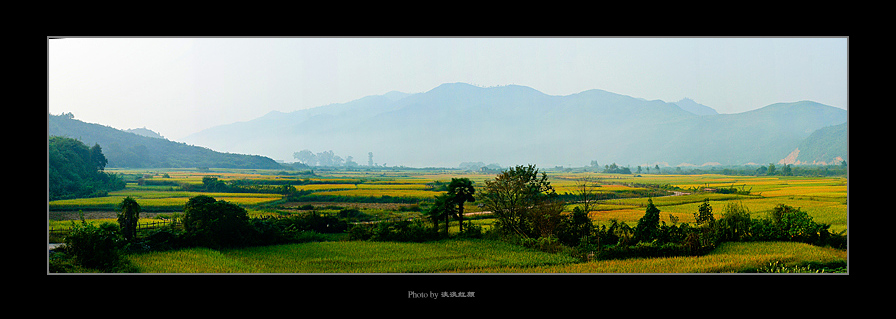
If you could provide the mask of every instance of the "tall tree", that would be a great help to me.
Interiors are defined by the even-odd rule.
[[[436,196],[435,200],[428,212],[430,218],[433,223],[433,227],[437,232],[439,227],[438,223],[443,217],[445,220],[445,236],[448,236],[450,217],[456,215],[456,206],[448,194],[441,194]]]
[[[95,144],[94,146],[90,148],[90,157],[92,164],[96,166],[96,170],[100,171],[104,170],[104,168],[108,162],[106,158],[102,152],[102,149],[99,144]]]
[[[457,207],[457,212],[460,224],[460,231],[463,232],[463,224],[464,202],[475,202],[474,195],[476,191],[472,181],[467,178],[452,178],[452,179],[448,186],[448,195],[451,200]]]
[[[653,204],[652,199],[648,199],[648,204],[645,213],[638,221],[634,234],[637,239],[641,241],[648,242],[658,238],[660,227],[659,229],[660,215],[660,210]]]
[[[591,212],[596,204],[597,196],[594,188],[599,187],[593,177],[588,176],[584,176],[577,180],[575,186],[575,190],[579,197],[579,207],[586,215]]]
[[[703,203],[698,207],[698,212],[694,214],[695,219],[698,226],[705,224],[709,224],[715,221],[714,215],[713,215],[711,206],[709,203],[709,199],[705,198]]]
[[[136,238],[137,225],[139,220],[139,215],[141,208],[139,204],[128,195],[119,205],[118,219],[119,227],[123,237],[127,240],[131,240]]]
[[[557,195],[544,173],[539,177],[538,171],[534,165],[517,166],[504,171],[496,176],[495,180],[486,181],[485,186],[479,195],[484,205],[498,217],[497,228],[507,233],[511,233],[526,238],[534,238],[540,235],[535,231],[540,228],[535,223],[551,220],[538,215],[554,215],[556,209],[561,206],[550,204],[557,199]]]

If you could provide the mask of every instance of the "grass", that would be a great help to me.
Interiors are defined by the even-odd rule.
[[[791,266],[812,262],[817,263],[846,263],[846,252],[834,249],[819,247],[801,243],[783,242],[757,242],[751,243],[734,242],[723,244],[712,252],[704,256],[692,257],[640,258],[619,260],[597,261],[582,263],[547,266],[535,269],[511,269],[511,272],[583,273],[728,273],[753,272],[775,262],[779,261]]]
[[[426,273],[449,272],[473,272],[496,268],[505,269],[523,269],[576,262],[574,258],[536,251],[501,242],[484,240],[445,240],[436,242],[422,243],[372,242],[359,241],[343,242],[319,242],[259,247],[222,251],[199,248],[129,255],[128,259],[142,273],[363,273]]]
[[[725,273],[754,272],[776,262],[791,267],[812,263],[829,264],[846,263],[846,251],[787,242],[725,243],[708,255],[696,257],[641,258],[620,260],[581,262],[561,254],[548,254],[497,241],[481,240],[445,240],[427,243],[363,242],[320,242],[260,247],[220,251],[204,248],[128,255],[128,259],[141,273],[445,273],[702,273]]]

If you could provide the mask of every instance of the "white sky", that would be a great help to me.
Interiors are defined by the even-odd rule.
[[[82,38],[48,39],[48,110],[50,114],[73,113],[76,119],[123,129],[147,127],[174,141],[209,127],[254,119],[274,110],[285,112],[348,101],[393,91],[419,94],[447,82],[463,82],[482,86],[525,85],[550,95],[568,95],[591,89],[600,89],[633,97],[674,102],[686,97],[725,113],[739,113],[775,103],[808,100],[846,109],[848,100],[848,38],[409,38]]]

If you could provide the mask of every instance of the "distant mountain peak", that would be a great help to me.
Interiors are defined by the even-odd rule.
[[[124,130],[127,132],[133,133],[139,135],[154,138],[165,139],[163,136],[156,132],[146,128],[147,127],[141,127],[143,128],[139,128]]]
[[[621,163],[667,162],[740,164],[749,162],[768,163],[776,161],[797,147],[801,141],[819,128],[845,122],[845,111],[821,106],[792,108],[771,106],[763,110],[721,116],[713,109],[686,97],[674,103],[657,100],[647,100],[597,89],[561,96],[548,95],[533,88],[521,85],[505,85],[486,87],[460,82],[442,84],[427,91],[410,94],[394,91],[351,101],[281,114],[275,113],[254,120],[211,128],[186,137],[183,141],[227,152],[260,154],[288,162],[296,150],[307,149],[317,152],[331,150],[341,155],[362,158],[372,151],[381,161],[415,167],[454,167],[463,162],[476,162],[509,164],[574,165],[594,160]],[[802,157],[810,148],[800,147]]]
[[[412,95],[407,93],[396,91],[391,91],[384,94],[382,95],[385,97],[393,101],[397,101],[410,95]]]
[[[681,100],[672,104],[675,104],[684,110],[700,116],[707,115],[715,115],[719,113],[710,107],[700,104],[696,102],[692,99],[686,97]]]

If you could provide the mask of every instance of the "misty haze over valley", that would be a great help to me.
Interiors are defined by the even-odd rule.
[[[463,83],[446,83],[422,93],[410,94],[394,91],[381,95],[368,96],[357,100],[286,113],[275,111],[258,118],[215,127],[187,136],[182,142],[225,152],[266,156],[282,162],[300,162],[292,155],[303,150],[319,153],[330,151],[344,160],[349,157],[362,166],[368,165],[369,158],[378,165],[417,167],[458,167],[462,163],[479,162],[507,167],[512,165],[535,164],[544,167],[562,166],[581,167],[595,161],[601,165],[616,163],[622,166],[738,165],[778,163],[785,159],[788,164],[831,164],[846,159],[846,131],[847,111],[811,101],[783,102],[736,114],[719,114],[713,109],[690,99],[673,102],[643,99],[595,89],[564,96],[547,95],[531,87],[515,85],[481,87]],[[818,131],[830,130],[836,126],[845,127],[836,134],[825,134],[822,144],[817,136],[811,146],[806,140]],[[793,152],[802,146],[803,152]]]

